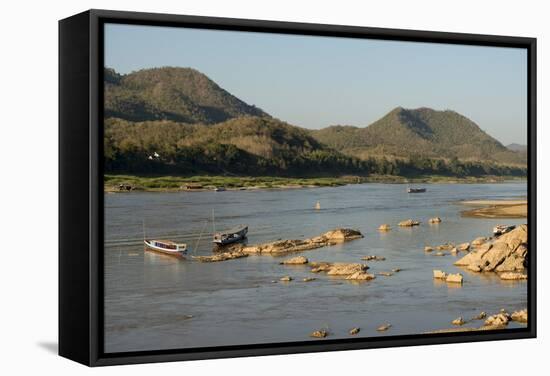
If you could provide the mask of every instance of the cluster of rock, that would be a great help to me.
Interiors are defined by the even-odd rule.
[[[513,230],[499,237],[492,241],[482,238],[477,239],[472,242],[473,250],[465,256],[454,263],[455,265],[465,267],[469,270],[476,272],[499,272],[501,278],[510,280],[519,279],[526,279],[527,275],[522,273],[525,269],[527,261],[528,252],[527,241],[528,238],[527,225],[520,225]]]
[[[455,328],[432,331],[431,333],[445,333],[452,332],[475,331],[480,331],[500,329],[504,328],[512,321],[520,323],[528,323],[528,316],[527,309],[516,311],[510,314],[505,310],[503,308],[499,313],[488,316],[484,311],[468,320],[458,317],[450,323],[461,328]],[[483,320],[483,325],[479,327],[461,327],[465,324]]]
[[[403,227],[411,227],[420,225],[420,222],[412,219],[407,219],[409,220],[405,220],[398,223],[398,226]]]
[[[230,260],[239,258],[246,257],[249,255],[240,251],[229,251],[231,252],[226,252],[218,253],[214,255],[206,256],[193,256],[193,259],[195,259],[201,262],[216,262]]]
[[[308,263],[309,261],[306,257],[302,256],[298,256],[283,261],[279,264],[284,265],[303,265]]]
[[[433,270],[433,277],[434,279],[443,280],[448,283],[455,283],[462,284],[463,282],[463,278],[462,274],[458,273],[447,273],[443,271],[439,270]]]
[[[364,256],[360,259],[362,260],[367,261],[385,261],[386,259],[385,257],[374,255],[369,255],[368,256]]]
[[[241,252],[248,254],[268,254],[275,255],[310,250],[362,238],[363,236],[358,230],[341,228],[339,229],[331,230],[319,236],[307,239],[297,240],[282,240],[260,244],[247,246],[242,247]]]
[[[341,263],[319,262],[314,262],[310,263],[311,268],[312,266],[311,272],[316,273],[324,272],[330,276],[338,276],[345,277],[346,280],[371,280],[375,278],[375,276],[366,272],[369,268],[367,264],[353,263]]]

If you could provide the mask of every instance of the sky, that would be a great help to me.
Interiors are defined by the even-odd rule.
[[[105,66],[124,74],[142,69],[167,66],[190,67],[202,72],[224,89],[249,104],[254,104],[273,116],[297,126],[315,129],[337,124],[344,125],[367,126],[398,106],[409,108],[428,107],[438,110],[450,109],[467,116],[485,131],[503,143],[527,144],[527,51],[523,49],[325,37],[242,32],[134,25],[106,24],[105,29]]]

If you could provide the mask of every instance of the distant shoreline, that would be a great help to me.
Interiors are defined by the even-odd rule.
[[[352,184],[377,183],[396,184],[435,184],[440,183],[455,184],[500,183],[511,181],[523,181],[527,178],[503,176],[466,177],[432,176],[422,176],[411,178],[401,176],[385,175],[326,177],[307,178],[279,177],[264,176],[260,177],[214,176],[197,176],[189,177],[167,176],[145,176],[105,174],[104,179],[104,193],[131,192],[202,192],[220,190],[234,191],[239,190],[271,190],[334,187]]]

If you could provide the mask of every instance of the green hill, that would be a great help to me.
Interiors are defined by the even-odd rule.
[[[132,121],[168,120],[189,123],[201,123],[210,124],[224,121],[232,118],[249,115],[254,116],[270,116],[260,109],[252,105],[247,104],[220,87],[205,75],[191,68],[183,68],[166,67],[142,70],[125,75],[121,75],[110,69],[105,69],[104,74],[105,89],[104,93],[105,101],[105,117],[115,117]]]
[[[114,172],[195,174],[200,173],[261,175],[266,174],[277,174],[293,176],[329,176],[354,173],[367,174],[369,164],[356,158],[344,155],[320,143],[311,136],[307,130],[293,126],[272,118],[247,116],[233,119],[213,125],[179,123],[167,120],[157,121],[133,122],[117,118],[105,119],[104,143],[105,169]]]
[[[365,128],[346,126],[334,126],[311,132],[313,136],[321,142],[344,153],[364,159],[370,157],[394,157],[409,158],[414,155],[431,158],[457,158],[464,161],[488,161],[504,164],[524,165],[527,161],[519,154],[511,151],[485,132],[476,124],[467,118],[453,111],[438,111],[427,108],[411,109],[405,109],[400,107],[393,110],[383,117]]]

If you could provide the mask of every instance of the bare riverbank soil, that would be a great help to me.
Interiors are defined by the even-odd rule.
[[[478,218],[504,218],[508,219],[523,218],[527,218],[527,200],[478,200],[476,201],[465,201],[461,204],[473,206],[481,206],[473,209],[462,211],[461,213],[463,217]]]

